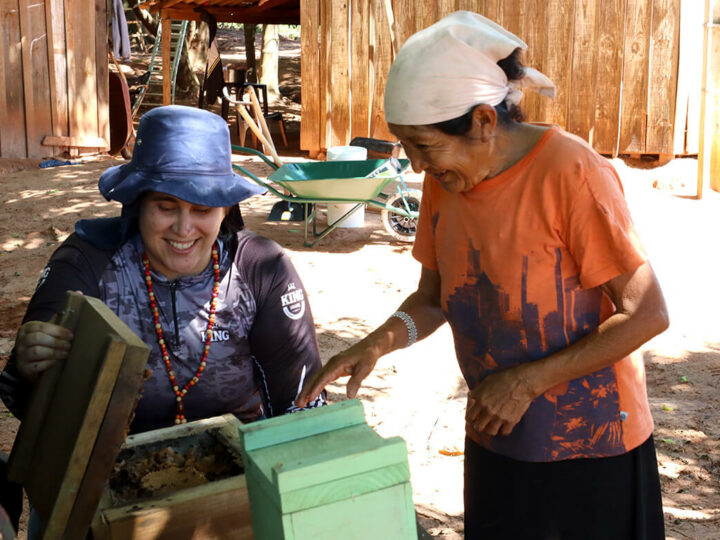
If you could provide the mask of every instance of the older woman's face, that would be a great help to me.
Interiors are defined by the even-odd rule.
[[[441,184],[446,191],[456,193],[468,191],[490,176],[491,154],[491,144],[470,135],[458,136],[449,135],[432,126],[403,126],[390,124],[390,130],[401,142],[415,172],[419,173],[424,172]]]
[[[139,218],[139,226],[145,250],[152,268],[170,280],[183,276],[200,274],[210,261],[212,246],[216,239],[227,209],[220,207],[211,207],[195,205],[163,193],[149,192],[142,200]]]

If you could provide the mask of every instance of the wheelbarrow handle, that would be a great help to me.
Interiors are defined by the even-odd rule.
[[[240,165],[232,164],[232,168],[239,171],[250,178],[262,187],[266,188],[269,191],[280,198],[284,200],[290,201],[294,200],[294,197],[285,195],[268,183],[262,180],[254,174]]]
[[[248,155],[254,155],[260,157],[264,162],[270,166],[275,170],[276,170],[280,167],[272,161],[263,153],[257,150],[250,148],[235,145],[231,145],[231,149],[235,152],[239,152]]]

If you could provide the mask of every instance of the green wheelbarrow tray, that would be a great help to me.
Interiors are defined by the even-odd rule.
[[[385,229],[394,239],[404,242],[410,242],[414,240],[422,192],[405,186],[402,174],[411,163],[406,159],[399,159],[399,172],[394,166],[385,171],[379,167],[388,163],[388,159],[379,159],[359,161],[344,161],[289,163],[279,167],[261,152],[254,149],[232,145],[232,151],[257,156],[274,169],[265,181],[240,165],[232,164],[234,169],[266,189],[271,193],[287,203],[287,219],[281,217],[281,221],[290,220],[297,212],[304,223],[304,245],[311,248],[355,213],[367,205],[377,208],[381,211],[381,220]],[[343,203],[354,203],[349,211],[322,230],[318,231],[316,203],[322,204]],[[387,194],[381,191],[392,182],[396,185],[395,193]]]
[[[382,159],[358,161],[339,161],[296,163],[285,164],[270,175],[268,180],[281,186],[297,197],[305,199],[318,199],[324,201],[357,202],[366,202],[378,197],[387,184],[392,181],[409,166],[408,159],[399,160],[402,170],[395,173],[389,170],[368,179],[368,175],[384,164],[388,160]]]

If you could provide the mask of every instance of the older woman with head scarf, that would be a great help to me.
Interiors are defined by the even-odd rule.
[[[132,162],[105,170],[98,185],[105,198],[123,203],[121,217],[79,221],[75,232],[53,253],[29,305],[9,362],[0,377],[0,394],[10,410],[21,419],[33,380],[55,362],[67,356],[73,337],[70,331],[47,321],[61,308],[66,289],[102,299],[151,349],[148,366],[153,372],[145,382],[130,431],[137,432],[232,412],[245,422],[296,410],[293,401],[305,377],[321,368],[312,315],[300,279],[289,259],[276,243],[245,230],[238,203],[264,190],[232,172],[229,130],[222,118],[206,111],[176,105],[152,110],[141,117]],[[311,406],[324,403],[322,395]]]
[[[307,384],[296,403],[303,405],[333,379],[350,375],[346,393],[351,398],[382,355],[426,337],[447,320],[453,333],[457,358],[469,388],[466,418],[465,477],[465,534],[467,538],[663,538],[663,520],[660,490],[643,366],[631,353],[669,325],[662,292],[636,234],[615,169],[584,142],[554,126],[524,124],[518,105],[524,87],[552,95],[555,87],[544,75],[520,65],[517,54],[527,47],[520,39],[481,15],[459,11],[411,37],[401,49],[388,74],[384,111],[390,128],[403,145],[415,171],[425,173],[423,200],[413,254],[422,265],[419,287],[385,323],[360,342],[336,356]]]

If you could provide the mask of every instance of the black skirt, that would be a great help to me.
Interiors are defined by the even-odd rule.
[[[465,446],[465,538],[473,540],[532,540],[536,539],[589,540],[658,540],[665,539],[661,492],[654,444],[651,436],[643,445],[623,455],[605,458],[574,459],[555,462],[522,462],[490,452],[467,437]]]

